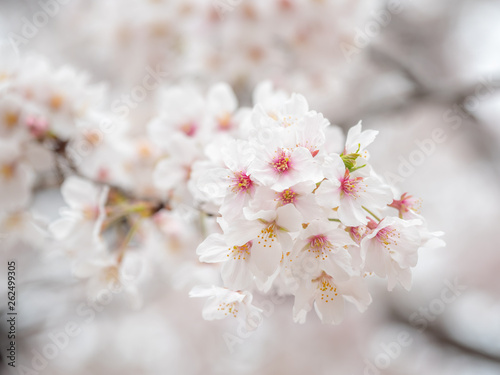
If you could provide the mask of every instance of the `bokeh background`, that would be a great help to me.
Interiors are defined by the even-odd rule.
[[[330,0],[91,0],[48,1],[4,0],[0,3],[0,33],[7,41],[14,33],[25,38],[18,46],[21,54],[44,54],[55,66],[69,65],[88,72],[93,82],[106,82],[112,100],[128,92],[144,78],[146,68],[160,65],[169,71],[164,86],[189,81],[206,88],[222,80],[232,85],[241,103],[249,105],[254,87],[262,80],[270,80],[279,88],[303,94],[314,109],[345,130],[362,119],[364,127],[381,131],[371,149],[373,166],[400,189],[423,199],[422,213],[427,219],[431,230],[445,231],[446,248],[421,252],[412,291],[387,292],[382,285],[373,287],[374,302],[363,315],[351,309],[343,325],[326,327],[311,313],[305,325],[294,324],[291,317],[292,299],[273,299],[270,312],[257,331],[243,338],[236,333],[238,327],[225,322],[206,322],[201,319],[201,302],[188,299],[188,283],[179,275],[202,271],[180,268],[177,277],[160,262],[152,266],[145,284],[142,308],[133,309],[119,296],[92,317],[77,312],[86,299],[83,285],[72,277],[68,260],[58,252],[19,243],[2,249],[2,259],[18,258],[18,365],[28,364],[73,320],[82,330],[40,368],[39,374],[343,374],[475,374],[500,374],[500,251],[498,238],[500,214],[500,2],[494,0]],[[37,213],[49,219],[57,219],[59,207],[64,205],[57,188],[40,185],[32,205]],[[157,106],[155,95],[150,95],[128,115],[133,132],[143,129]],[[22,31],[42,10],[50,15],[29,39]],[[3,373],[22,373],[5,366],[6,333],[0,333]],[[2,317],[0,330],[9,329]]]

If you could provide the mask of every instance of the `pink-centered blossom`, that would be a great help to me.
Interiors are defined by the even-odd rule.
[[[377,276],[388,279],[388,289],[391,290],[399,283],[408,290],[411,286],[411,267],[416,266],[418,258],[418,250],[424,244],[419,231],[419,226],[423,223],[419,220],[413,220],[407,221],[394,217],[386,217],[368,234],[361,240],[361,254],[365,262],[365,270],[368,272],[374,272]]]
[[[323,323],[333,324],[337,324],[341,323],[344,317],[344,313],[345,299],[353,304],[362,312],[366,310],[367,306],[371,303],[372,299],[361,277],[354,277],[343,283],[337,282],[323,270],[318,276],[304,280],[295,294],[295,301],[293,309],[294,322],[304,323],[308,312],[314,307],[316,312]]]
[[[366,209],[381,209],[391,202],[393,197],[390,187],[382,183],[379,179],[369,175],[367,176],[359,171],[350,173],[339,155],[332,155],[326,159],[323,167],[323,171],[326,178],[315,192],[318,203],[324,206],[337,210],[338,217],[342,223],[348,226],[357,226],[361,224],[367,224],[367,213]]]
[[[307,181],[318,182],[322,180],[323,176],[320,166],[314,159],[310,151],[304,147],[287,148],[276,145],[270,145],[267,147],[263,147],[257,150],[256,158],[252,166],[253,172],[253,176],[262,184],[276,190],[283,190],[292,186],[298,183]]]
[[[293,267],[297,267],[302,271],[309,274],[316,273],[320,270],[324,270],[337,281],[347,281],[354,273],[351,260],[351,256],[347,250],[348,246],[356,246],[349,236],[344,230],[340,229],[336,223],[315,220],[308,225],[305,229],[301,231],[298,238],[295,242],[289,262],[289,266]]]

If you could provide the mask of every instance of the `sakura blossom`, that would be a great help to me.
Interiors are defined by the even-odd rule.
[[[91,182],[81,178],[73,176],[66,179],[61,189],[61,194],[69,207],[62,208],[60,212],[62,217],[51,224],[49,229],[57,239],[67,247],[69,251],[86,251],[85,247],[98,248],[101,241],[100,236],[102,224],[106,215],[105,206],[108,196],[109,187],[105,186],[99,186]]]
[[[252,305],[252,295],[248,293],[235,292],[227,289],[213,286],[211,287],[204,287],[200,286],[193,288],[190,292],[190,297],[208,297],[207,301],[203,310],[203,315],[206,320],[222,319],[230,316],[236,318],[242,318],[245,320],[252,314],[260,315],[262,310]]]
[[[0,195],[0,274],[7,283],[1,291],[7,316],[0,324],[0,341],[7,343],[0,359],[0,373],[107,374],[372,374],[487,375],[500,373],[498,287],[499,252],[495,240],[500,208],[498,111],[500,107],[498,57],[500,8],[495,2],[464,0],[433,2],[282,0],[167,0],[87,1],[39,0],[0,3]]]

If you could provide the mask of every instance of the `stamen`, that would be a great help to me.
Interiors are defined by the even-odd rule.
[[[50,107],[54,110],[59,110],[61,107],[64,101],[64,97],[60,95],[56,94],[57,95],[53,95],[50,99]]]
[[[13,164],[6,164],[1,166],[0,171],[0,175],[4,177],[6,180],[10,179],[14,176],[15,172],[15,164],[11,163]]]
[[[236,302],[228,303],[222,302],[218,305],[220,306],[216,309],[219,311],[224,312],[224,315],[233,315],[233,317],[237,317],[238,311],[236,307]]]
[[[281,174],[286,172],[291,168],[291,164],[292,164],[289,156],[288,153],[283,150],[284,149],[280,149],[276,151],[277,155],[270,164],[277,173]]]
[[[276,238],[276,226],[274,222],[270,224],[265,228],[264,229],[263,228],[257,238],[258,242],[258,244],[262,244],[263,241],[263,247],[267,247],[271,248]]]
[[[280,205],[284,205],[296,202],[298,194],[294,192],[291,188],[289,188],[280,193],[275,193],[279,196],[274,200],[279,200]]]
[[[250,177],[250,176],[245,173],[247,172],[240,171],[234,173],[234,177],[230,180],[232,180],[232,191],[236,193],[245,192],[252,188],[253,184],[253,182]]]
[[[351,197],[355,199],[359,197],[359,192],[366,192],[366,185],[363,184],[363,177],[350,178],[349,171],[346,169],[344,177],[341,181],[341,189],[343,194]]]
[[[19,119],[19,115],[16,113],[7,111],[4,115],[4,120],[8,128],[12,128],[16,125],[17,125]]]
[[[321,257],[321,260],[327,260],[329,253],[335,248],[325,235],[316,235],[308,238],[309,244],[307,251],[315,254],[315,258],[318,259]]]
[[[233,124],[231,120],[231,114],[227,113],[224,114],[224,115],[217,118],[218,123],[219,127],[218,125],[219,130],[223,131],[227,131],[231,129],[233,126]]]
[[[333,282],[333,278],[328,275],[323,271],[321,275],[317,278],[312,281],[317,283],[318,292],[322,293],[321,294],[321,299],[326,303],[330,301],[333,301],[334,297],[338,296],[338,294],[336,286]]]
[[[396,246],[398,245],[398,241],[400,238],[400,233],[394,228],[390,226],[382,228],[377,234],[376,237],[386,250],[390,251],[392,246]]]
[[[252,241],[250,241],[245,244],[241,246],[233,246],[233,247],[229,249],[231,253],[227,255],[228,258],[231,254],[232,255],[234,260],[246,260],[247,255],[250,255],[250,251],[252,246]]]

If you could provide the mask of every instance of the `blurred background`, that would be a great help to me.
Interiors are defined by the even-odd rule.
[[[50,374],[356,374],[500,374],[500,252],[497,226],[500,220],[500,2],[494,0],[329,0],[99,0],[3,0],[0,4],[0,31],[3,38],[15,42],[21,54],[41,54],[57,66],[69,65],[89,73],[92,83],[106,82],[111,103],[143,80],[147,68],[163,67],[165,86],[188,81],[206,88],[222,80],[233,86],[241,105],[250,105],[253,88],[263,80],[271,80],[277,88],[303,94],[314,109],[345,130],[362,119],[364,127],[381,131],[370,151],[375,169],[401,190],[423,199],[422,212],[432,230],[445,231],[446,248],[421,252],[411,293],[399,289],[388,293],[383,285],[372,288],[374,302],[364,314],[349,309],[345,322],[338,326],[322,325],[313,313],[303,326],[292,323],[292,299],[275,298],[260,328],[247,337],[237,334],[238,327],[227,322],[203,322],[200,302],[188,298],[189,283],[178,274],[204,272],[179,263],[167,273],[160,262],[151,261],[151,278],[144,281],[142,308],[132,309],[119,294],[107,306],[88,307],[83,285],[72,277],[68,259],[49,245],[37,246],[21,242],[2,246],[2,258],[18,260],[18,366],[31,366],[35,373],[6,367],[7,327],[4,317],[0,322],[3,373]],[[64,203],[56,187],[37,188],[33,203],[35,212],[52,221]],[[129,113],[130,133],[140,133],[157,110],[156,95],[150,95]],[[59,333],[72,321],[81,329],[66,342]],[[194,252],[197,240],[185,241],[185,250]],[[36,354],[52,350],[49,361]]]

